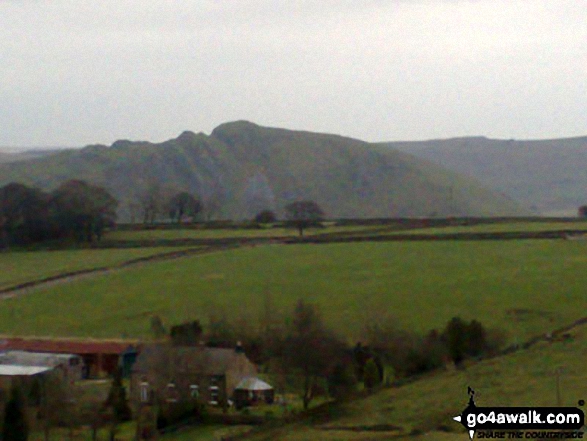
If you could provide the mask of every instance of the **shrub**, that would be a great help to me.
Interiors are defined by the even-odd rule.
[[[255,221],[260,224],[263,224],[272,223],[276,222],[277,218],[276,214],[273,211],[269,210],[264,210],[260,212],[255,216]]]
[[[379,369],[374,359],[371,359],[365,364],[363,380],[366,389],[372,391],[375,387],[381,383],[381,378]]]
[[[122,422],[129,421],[132,417],[132,413],[127,401],[126,390],[122,382],[122,369],[120,367],[115,371],[112,383],[105,405],[112,408],[113,416],[116,422]]]
[[[176,403],[166,403],[161,409],[157,417],[157,429],[160,430],[183,422],[193,418],[201,416],[200,405],[195,402],[178,402]]]
[[[28,427],[25,414],[25,404],[20,390],[15,387],[13,387],[9,401],[6,404],[4,412],[4,419],[2,429],[2,435],[1,439],[5,441],[26,441],[28,437]]]
[[[456,365],[461,364],[464,359],[468,357],[478,357],[498,348],[504,342],[504,334],[497,332],[492,333],[492,342],[488,340],[487,333],[482,324],[476,320],[472,320],[469,324],[459,317],[454,317],[447,325],[441,337],[445,344],[450,357]]]
[[[328,391],[331,396],[336,399],[342,399],[354,392],[357,381],[353,367],[350,363],[340,362],[333,369],[331,373],[328,377]]]

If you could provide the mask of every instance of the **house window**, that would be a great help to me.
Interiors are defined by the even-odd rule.
[[[218,405],[219,395],[219,390],[218,386],[211,386],[209,387],[210,395],[210,399],[209,404],[214,405]]]
[[[216,377],[212,377],[211,379],[210,377],[210,384],[209,388],[210,398],[209,404],[214,405],[218,405],[219,403],[219,393],[218,380]]]
[[[140,385],[140,399],[142,403],[147,403],[149,400],[149,386],[148,382],[141,382]]]
[[[176,386],[173,382],[169,382],[167,386],[167,401],[170,402],[177,402],[178,400],[178,395]]]
[[[199,398],[199,387],[197,384],[193,384],[191,385],[190,386],[190,396],[195,399]]]

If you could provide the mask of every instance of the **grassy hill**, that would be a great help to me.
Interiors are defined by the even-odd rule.
[[[481,137],[475,137],[419,142],[396,142],[380,144],[412,154],[446,168],[474,177],[495,190],[506,193],[518,201],[534,207],[535,211],[550,214],[575,214],[578,206],[587,203],[587,141],[587,137],[546,140],[523,141],[509,140],[494,140]]]
[[[199,195],[208,207],[219,206],[214,217],[250,218],[260,210],[270,208],[281,214],[284,205],[299,198],[316,200],[330,217],[450,216],[455,215],[519,215],[527,212],[506,196],[486,189],[475,180],[457,175],[430,163],[390,148],[339,136],[261,127],[248,122],[240,121],[220,125],[209,135],[184,132],[177,138],[158,144],[146,142],[117,141],[111,146],[96,145],[77,150],[62,151],[50,156],[11,164],[0,164],[0,185],[15,180],[49,189],[70,178],[80,178],[105,187],[121,201],[120,215],[127,218],[130,205],[138,195],[155,182],[177,189],[186,189]]]

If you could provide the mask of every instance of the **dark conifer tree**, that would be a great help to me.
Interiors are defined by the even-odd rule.
[[[2,435],[1,439],[4,441],[26,441],[28,438],[28,427],[25,414],[25,407],[24,400],[20,391],[17,387],[12,387],[11,396],[5,407]]]

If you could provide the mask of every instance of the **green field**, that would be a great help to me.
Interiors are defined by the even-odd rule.
[[[475,225],[451,226],[444,227],[422,228],[399,231],[390,231],[389,234],[444,234],[467,233],[491,233],[514,232],[533,232],[556,231],[579,230],[585,230],[587,233],[587,222],[583,221],[578,221],[574,222],[519,222],[497,223],[491,223]]]
[[[424,332],[433,327],[442,327],[452,317],[458,315],[507,330],[511,341],[518,342],[534,335],[544,333],[584,315],[587,253],[587,242],[534,240],[530,241],[493,241],[357,243],[350,244],[257,246],[154,263],[45,288],[32,295],[9,299],[0,303],[0,333],[31,335],[66,335],[104,337],[147,336],[151,315],[158,314],[168,324],[199,318],[205,322],[210,313],[223,310],[230,319],[246,318],[253,324],[263,308],[266,298],[270,298],[274,314],[290,311],[298,298],[317,303],[322,309],[327,323],[353,340],[359,338],[366,323],[387,316],[393,318],[398,327]]]
[[[119,250],[115,249],[43,251],[25,251],[0,253],[0,289],[69,272],[104,267],[114,266],[133,259],[179,250],[175,248],[132,248]]]

